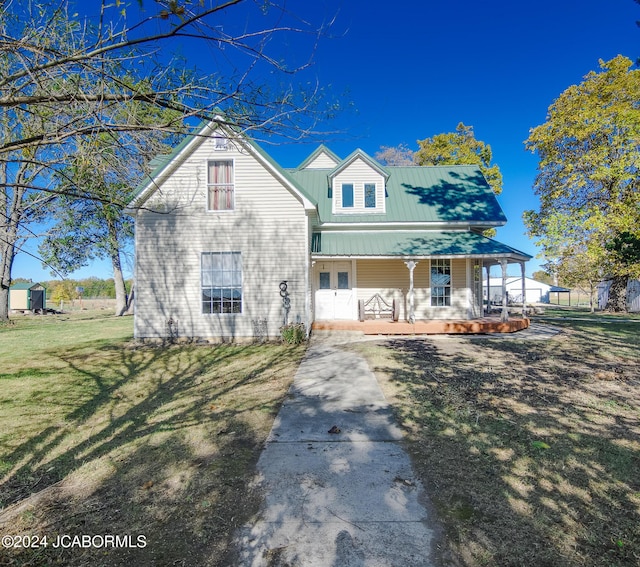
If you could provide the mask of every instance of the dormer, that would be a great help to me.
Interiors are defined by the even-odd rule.
[[[385,169],[376,161],[361,150],[356,150],[329,173],[330,194],[332,198],[332,214],[382,214],[386,212],[386,182],[389,176]]]
[[[321,145],[298,166],[297,170],[312,169],[327,169],[332,170],[342,161],[339,157],[325,146]]]

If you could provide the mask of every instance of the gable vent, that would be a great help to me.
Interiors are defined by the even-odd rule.
[[[228,148],[228,139],[225,137],[218,136],[214,137],[214,150],[217,151],[226,151]]]

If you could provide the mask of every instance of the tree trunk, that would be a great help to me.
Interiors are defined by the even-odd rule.
[[[111,256],[115,288],[116,301],[115,314],[117,316],[123,316],[126,312],[128,308],[128,299],[126,287],[122,271],[120,257],[119,253],[116,253]]]
[[[605,311],[612,312],[627,312],[627,294],[628,276],[614,276],[611,282],[607,303],[605,307]]]
[[[16,251],[17,231],[15,227],[17,224],[12,222],[15,215],[11,215],[13,216],[0,224],[0,322],[6,322],[9,318],[9,290],[12,279],[12,266],[15,256]]]
[[[125,315],[133,315],[134,313],[134,308],[135,286],[135,282],[132,282],[132,285],[129,293],[128,300],[127,311],[126,309]]]
[[[9,318],[9,290],[11,282],[11,268],[15,251],[15,247],[7,241],[2,240],[0,248],[0,322],[6,322]]]

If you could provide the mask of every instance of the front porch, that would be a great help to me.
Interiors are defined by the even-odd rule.
[[[358,332],[368,335],[418,335],[511,333],[529,328],[530,320],[522,317],[512,318],[503,322],[499,316],[493,317],[490,316],[471,320],[417,320],[413,323],[406,321],[399,321],[395,322],[390,319],[369,319],[364,321],[350,320],[323,320],[312,322],[312,332],[350,331]]]

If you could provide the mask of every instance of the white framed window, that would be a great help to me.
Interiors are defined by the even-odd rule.
[[[431,287],[431,305],[438,307],[451,305],[451,263],[450,259],[436,259],[431,261],[430,283]]]
[[[213,160],[208,162],[207,167],[207,209],[210,211],[224,211],[233,210],[235,205],[234,184],[234,165],[232,160]]]
[[[376,183],[364,183],[364,204],[365,208],[376,208]]]
[[[201,257],[201,280],[202,314],[242,314],[242,299],[243,295],[242,278],[242,252],[202,252]]]
[[[342,208],[350,208],[354,207],[354,185],[351,183],[342,183]]]

